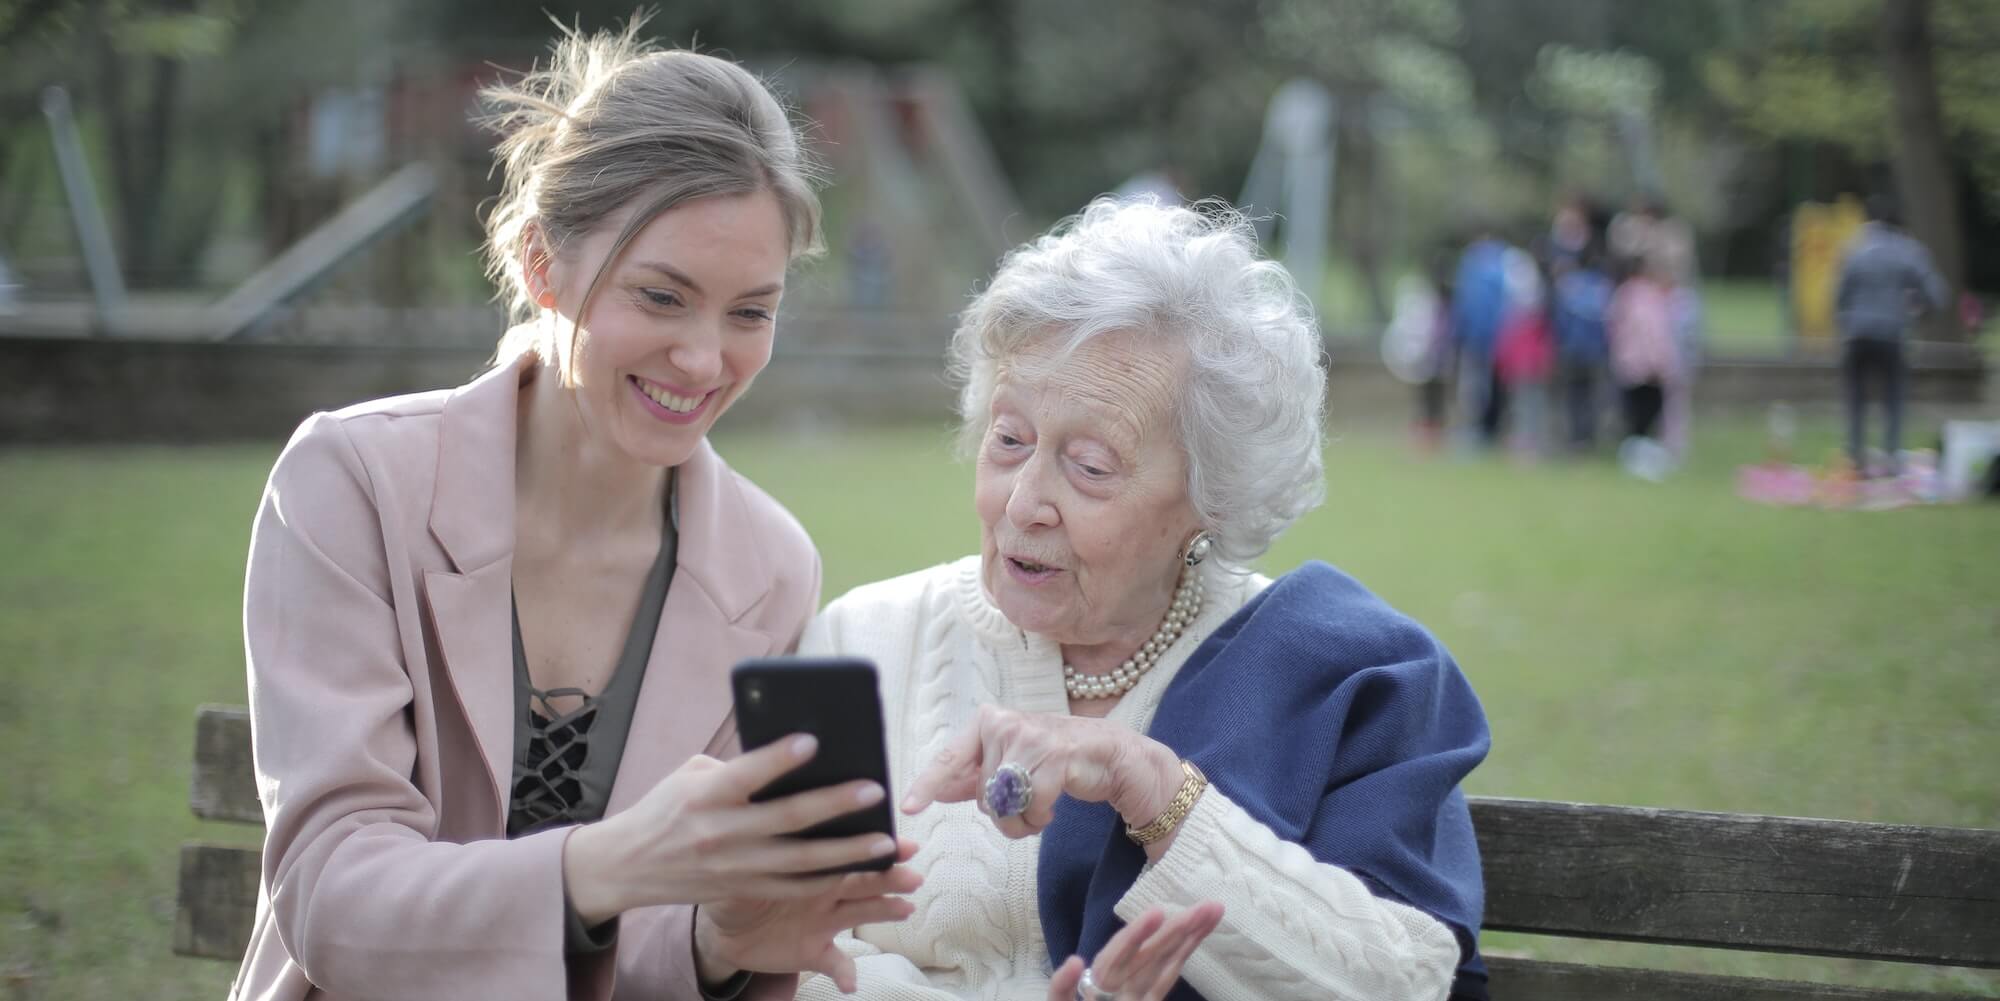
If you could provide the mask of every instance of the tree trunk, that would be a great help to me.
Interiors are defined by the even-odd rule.
[[[1954,304],[1964,285],[1964,249],[1958,190],[1942,121],[1931,34],[1932,0],[1884,0],[1882,11],[1883,54],[1893,97],[1893,168],[1910,233],[1930,250],[1938,267],[1952,288]],[[1964,334],[1955,321],[1955,307],[1933,314],[1931,336],[1962,340]]]
[[[1351,89],[1341,93],[1337,121],[1339,138],[1336,204],[1340,207],[1338,225],[1349,258],[1357,273],[1368,304],[1372,332],[1379,334],[1388,325],[1391,310],[1382,270],[1384,243],[1382,206],[1384,197],[1380,174],[1380,152],[1371,120],[1374,103],[1369,92]]]
[[[140,56],[121,51],[109,33],[100,29],[96,48],[99,97],[116,199],[119,247],[128,285],[139,287],[168,285],[185,279],[185,274],[171,271],[164,263],[163,211],[178,123],[180,64],[165,54]]]
[[[115,218],[114,253],[128,287],[133,283],[133,271],[139,259],[134,252],[134,238],[129,207],[134,202],[132,165],[136,157],[132,144],[127,106],[126,59],[118,52],[110,35],[100,26],[96,32],[95,43],[97,104],[109,162],[113,196],[110,207],[103,210]]]
[[[34,207],[49,196],[42,186],[49,157],[45,154],[17,158],[9,165],[4,156],[0,156],[0,192],[6,193],[0,200],[0,257],[8,247],[19,248],[21,235]],[[19,132],[0,133],[15,136]]]
[[[990,141],[1008,174],[1019,177],[1022,165],[1013,154],[1020,148],[1020,138],[1023,133],[1020,96],[1023,65],[1019,3],[1015,0],[994,0],[985,3],[974,0],[966,5],[967,13],[982,24],[992,60],[992,80],[991,105],[985,109]]]
[[[148,284],[163,286],[183,284],[190,278],[190,264],[178,253],[169,253],[169,240],[165,239],[164,211],[176,137],[180,62],[166,56],[153,56],[145,121],[135,124],[140,158],[137,175],[133,179],[135,200],[129,217],[134,225],[131,248],[135,274]],[[215,185],[203,185],[211,198],[216,193]]]

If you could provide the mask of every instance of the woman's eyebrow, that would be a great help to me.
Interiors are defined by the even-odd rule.
[[[685,287],[697,295],[707,295],[700,285],[691,276],[667,263],[656,261],[640,261],[633,264],[636,268],[661,274],[672,281]],[[753,298],[775,294],[783,290],[783,282],[774,282],[739,293],[735,298]]]

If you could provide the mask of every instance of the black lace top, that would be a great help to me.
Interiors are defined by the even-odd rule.
[[[512,618],[516,726],[507,834],[510,839],[545,829],[601,820],[622,756],[633,712],[676,563],[677,529],[673,479],[669,480],[661,546],[646,581],[619,660],[603,691],[593,696],[575,688],[539,689],[531,683],[517,606]],[[570,955],[602,952],[616,943],[616,919],[588,929],[566,899],[565,948]]]
[[[516,728],[508,832],[510,838],[555,826],[589,822],[601,819],[618,768],[675,565],[677,530],[670,480],[668,509],[659,551],[648,575],[619,660],[602,692],[592,696],[576,688],[538,689],[531,683],[517,609],[513,619]]]

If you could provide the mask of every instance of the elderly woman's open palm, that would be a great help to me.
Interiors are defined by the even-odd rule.
[[[1071,957],[1053,973],[1047,1001],[1096,1001],[1109,996],[1121,1001],[1160,1001],[1180,978],[1182,967],[1198,945],[1219,925],[1224,909],[1220,903],[1206,901],[1169,918],[1160,909],[1152,909],[1114,935],[1089,966],[1079,957]]]

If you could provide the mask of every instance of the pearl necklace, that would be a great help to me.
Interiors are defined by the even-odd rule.
[[[1184,571],[1167,614],[1151,638],[1118,667],[1106,674],[1083,674],[1066,663],[1063,668],[1065,689],[1072,699],[1091,700],[1120,696],[1134,688],[1141,678],[1173,644],[1200,612],[1203,600],[1203,589],[1198,570],[1190,565]]]

